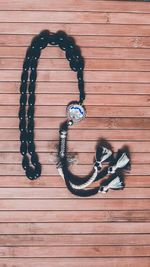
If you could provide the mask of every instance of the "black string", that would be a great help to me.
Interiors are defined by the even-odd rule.
[[[83,73],[84,65],[84,61],[81,55],[80,49],[75,43],[73,39],[65,34],[65,33],[60,31],[56,33],[51,33],[47,30],[43,31],[32,40],[31,44],[27,50],[23,65],[22,76],[21,74],[20,97],[19,124],[20,134],[20,140],[21,144],[20,147],[20,151],[23,157],[22,160],[22,165],[25,171],[27,177],[32,180],[40,177],[41,173],[41,165],[39,161],[38,156],[35,150],[34,137],[34,117],[35,95],[36,81],[37,75],[37,71],[38,61],[41,54],[41,50],[47,47],[49,45],[47,44],[59,46],[65,53],[66,57],[69,62],[70,68],[77,73],[78,84],[79,92],[79,103],[82,104],[85,98],[84,87]],[[28,105],[28,110],[26,110],[26,105]],[[28,154],[30,155],[30,161],[28,156]]]

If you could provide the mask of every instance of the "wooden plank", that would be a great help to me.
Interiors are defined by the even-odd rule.
[[[0,163],[11,164],[21,164],[22,159],[21,155],[15,152],[0,152]],[[74,164],[91,165],[91,163],[93,163],[95,154],[88,152],[90,153],[81,152],[83,153],[80,153],[72,154]],[[132,164],[150,164],[150,154],[148,153],[144,153],[144,152],[142,153],[131,153],[130,156],[132,160]],[[43,153],[40,152],[39,155],[39,159],[42,165],[51,164],[51,165],[56,164],[56,153],[50,154],[49,152]]]
[[[12,23],[10,29],[10,23],[5,22],[3,23],[4,22],[0,23],[0,32],[3,34],[37,34],[43,30],[44,29],[50,29],[51,32],[56,32],[60,29],[64,29],[67,34],[72,36],[77,35],[97,35],[120,36],[149,36],[149,25],[139,25],[135,26],[134,24],[129,25],[121,24],[88,24],[88,27],[85,27],[85,24],[77,23],[79,24],[61,23],[50,23],[49,27],[47,23],[29,23],[25,22],[19,23]]]
[[[84,75],[86,83],[87,82],[104,82],[107,80],[111,82],[131,82],[148,83],[150,82],[149,73],[147,72],[130,72],[124,71],[126,72],[108,71],[101,71],[103,72],[97,71],[85,71],[85,75]],[[70,81],[75,82],[76,80],[76,76],[75,72],[69,71],[53,71],[48,70],[46,71],[40,70],[37,77],[37,81],[43,81],[47,82],[48,81],[57,81],[61,82],[61,81],[65,82]],[[1,70],[1,75],[0,80],[3,81],[7,80],[8,81],[20,81],[20,78],[21,72],[16,70]]]
[[[113,106],[109,105],[109,108],[106,106],[101,105],[97,106],[92,105],[88,105],[88,99],[90,99],[90,96],[88,96],[87,101],[86,109],[87,115],[90,119],[91,116],[93,118],[100,117],[144,117],[142,118],[150,117],[150,110],[148,106],[143,106],[147,99],[145,95],[145,97],[136,97],[139,103],[140,102],[141,102],[141,106],[122,106],[120,109],[120,106]],[[66,108],[63,106],[58,105],[54,106],[55,105],[49,105],[50,103],[45,107],[42,102],[40,105],[36,105],[36,107],[35,118],[44,117],[60,117],[65,118],[66,114]],[[18,115],[19,111],[19,106],[12,105],[12,104],[8,106],[8,105],[5,104],[0,106],[0,117],[15,117]],[[132,130],[130,132],[130,137],[132,140],[132,131],[134,132],[135,131],[135,138],[140,135],[140,131],[144,130]],[[145,132],[144,137],[142,133],[142,137],[137,137],[140,138],[149,138],[150,136],[146,134],[149,131],[145,130],[144,131]],[[2,97],[4,101],[3,103],[7,103],[7,95],[6,95]],[[131,98],[130,105],[133,101],[134,104],[134,98],[132,95]],[[128,133],[124,133],[120,131],[120,135],[127,134],[126,137],[127,139]],[[112,133],[111,131],[111,136],[113,137],[113,133],[114,131],[116,135],[116,133],[115,129]],[[116,101],[118,100],[119,103],[119,97],[116,97]],[[40,103],[41,102],[40,97],[40,95],[38,98]],[[91,139],[93,135],[91,129],[91,132],[92,136],[89,136]],[[72,99],[77,97],[72,96]],[[118,138],[118,139],[121,138],[119,134]],[[13,132],[12,131],[12,136],[14,136]],[[121,99],[124,96],[120,96]],[[143,98],[143,104],[141,98]],[[52,132],[54,133],[54,131],[52,128]],[[19,103],[19,98],[18,100],[18,105]],[[5,132],[5,134],[7,130],[6,128]],[[107,132],[106,130],[106,136],[107,134],[108,130]],[[115,100],[115,97],[112,98]],[[1,136],[0,136],[1,139],[3,137]],[[12,100],[13,102],[13,98],[12,96]],[[49,130],[50,136],[51,134]],[[11,102],[11,97],[10,100]],[[100,135],[99,133],[98,136]],[[118,132],[119,133],[119,129]]]
[[[106,13],[100,12],[90,12],[92,11],[84,12],[71,12],[62,11],[64,12],[48,11],[36,11],[38,12],[30,11],[16,11],[8,10],[7,13],[7,17],[6,15],[6,11],[0,11],[0,22],[11,22],[9,23],[15,22],[19,23],[26,22],[30,22],[39,23],[43,22],[50,23],[71,23],[69,22],[78,23],[82,23],[86,24],[92,23],[92,24],[96,23],[117,24],[134,24],[146,24],[150,24],[149,18],[149,14],[139,13],[114,13],[104,12]]]
[[[129,106],[136,107],[142,106],[147,107],[149,106],[150,96],[148,95],[118,95],[113,95],[112,94],[111,99],[108,94],[98,95],[95,98],[95,95],[87,95],[87,99],[85,101],[85,106],[89,105],[87,112],[91,109],[91,103],[93,105],[92,106],[96,106],[95,109],[95,113],[92,115],[98,114],[94,117],[96,117],[99,115],[97,110],[96,114],[97,106],[102,106],[102,107],[107,106],[112,106],[110,107],[117,106]],[[74,95],[66,94],[64,98],[64,94],[59,94],[59,96],[56,94],[37,94],[36,96],[36,100],[35,105],[41,105],[50,106],[50,105],[54,106],[53,109],[55,109],[55,106],[61,105],[60,106],[68,105],[69,102],[73,101],[73,99],[78,99],[80,95]],[[1,94],[0,97],[0,104],[2,105],[6,105],[5,109],[7,110],[7,105],[14,105],[18,104],[19,106],[20,98],[20,94]],[[101,117],[105,117],[105,113],[104,115]],[[57,109],[59,107],[56,107],[56,111]],[[65,109],[64,107],[64,111],[65,113]],[[105,108],[104,109],[106,112]]]
[[[149,169],[150,158],[149,109],[149,85],[150,79],[148,75],[150,54],[149,20],[150,10],[147,2],[131,1],[106,1],[76,0],[66,0],[58,2],[51,0],[36,1],[36,6],[33,2],[16,0],[11,5],[7,0],[0,3],[0,67],[1,71],[0,84],[0,204],[0,265],[7,267],[33,267],[37,266],[70,267],[83,266],[110,267],[110,261],[112,267],[149,267],[150,238],[149,225],[150,220],[149,207],[150,174]],[[38,78],[36,94],[35,139],[36,146],[42,166],[42,177],[35,181],[31,181],[25,177],[21,164],[22,157],[18,152],[20,147],[18,126],[19,90],[22,63],[27,47],[30,43],[33,35],[46,28],[55,31],[61,29],[74,36],[77,43],[81,48],[86,63],[85,68],[87,119],[69,130],[69,149],[75,157],[75,162],[71,169],[74,173],[81,175],[90,172],[94,157],[96,142],[102,136],[111,141],[115,151],[125,144],[131,151],[132,168],[130,173],[126,174],[126,188],[122,191],[111,191],[106,195],[99,194],[94,197],[86,199],[76,197],[67,191],[64,181],[58,175],[55,164],[56,148],[58,141],[58,129],[60,124],[65,118],[65,106],[72,100],[78,99],[78,94],[76,74],[70,71],[64,52],[55,47],[43,51],[38,70]]]
[[[99,83],[94,82],[92,83],[87,83],[86,81],[86,86],[85,90],[87,94],[110,94],[110,95],[114,94],[127,95],[131,95],[135,94],[140,95],[149,94],[149,83],[128,83],[130,82],[122,83],[114,83],[109,82]],[[55,91],[55,94],[60,94],[64,93],[65,94],[67,93],[76,95],[78,92],[77,82],[61,82],[61,86],[60,87],[60,83],[56,81],[57,82],[37,82],[36,87],[36,93],[48,93],[53,94]],[[0,93],[6,94],[7,93],[20,93],[20,81],[11,82],[3,81],[4,82],[0,82]],[[21,76],[21,71],[20,74]]]
[[[89,129],[87,128],[94,129],[122,129],[143,129],[145,130],[150,128],[149,123],[150,119],[148,118],[105,118],[101,117],[103,118],[85,118],[87,119],[82,121],[77,125],[73,125],[74,129]],[[35,129],[42,129],[40,128],[51,129],[58,129],[59,125],[63,122],[62,118],[36,118],[35,121]],[[0,118],[0,128],[17,128],[18,130],[18,125],[19,121],[18,118]],[[142,152],[149,152],[147,151],[148,150],[144,151],[139,150]],[[136,152],[140,152],[138,151],[136,151]]]
[[[133,234],[131,233],[138,234],[143,233],[148,234],[149,232],[150,227],[149,229],[150,224],[148,223],[116,223],[62,223],[58,223],[54,222],[56,223],[8,223],[10,224],[2,223],[0,225],[0,233],[3,234],[56,234],[58,235],[63,233],[64,234],[105,234],[109,232],[109,234]]]
[[[98,211],[89,210],[91,211],[85,210],[87,211],[64,211],[66,210],[60,211],[44,211],[40,210],[42,211],[0,211],[0,223],[17,223],[15,222],[22,223],[34,223],[36,222],[41,223],[50,222],[48,223],[57,222],[62,222],[60,223],[67,222],[77,223],[90,222],[95,222],[99,223],[104,222],[102,223],[111,222],[129,222],[127,223],[136,222],[144,222],[142,223],[150,222],[150,213],[148,210],[144,211],[140,210],[141,211],[133,210],[128,210],[120,211],[122,210],[117,211],[113,210],[109,211],[105,210],[101,211],[97,210]],[[140,244],[143,245],[149,242],[149,235],[147,234],[148,235],[143,235],[144,238],[142,239]],[[130,241],[130,236],[128,236],[127,240],[125,235],[122,236],[126,239],[123,240],[129,241]],[[134,235],[132,240],[134,244],[136,237],[134,239]],[[0,239],[1,240],[3,240],[3,236],[1,234]],[[102,238],[100,238],[101,242],[105,240]],[[109,238],[110,235],[105,236]],[[41,242],[43,242],[43,239],[41,239]],[[138,237],[140,238],[141,233]],[[95,243],[96,245],[96,241],[95,239]],[[92,239],[92,234],[91,237]]]
[[[87,58],[85,62],[85,70],[89,70],[93,71],[98,70],[122,71],[142,71],[147,72],[145,71],[150,71],[150,64],[149,60],[129,60],[109,59],[111,60],[105,59],[89,59]],[[69,70],[68,61],[65,59],[53,59],[49,60],[45,59],[41,59],[39,64],[38,66],[38,70],[46,70],[44,71],[51,70],[56,70],[60,71]],[[14,59],[10,58],[0,58],[0,69],[2,70],[6,69],[7,71],[10,70],[19,70],[21,73],[22,67],[22,59],[18,59],[18,58]]]
[[[101,235],[96,235],[92,234],[94,235],[1,235],[0,238],[0,245],[1,247],[10,246],[14,247],[23,246],[30,246],[34,247],[36,246],[40,247],[59,246],[71,246],[69,247],[76,246],[104,246],[108,245],[110,246],[114,245],[127,246],[137,246],[140,242],[140,246],[149,245],[150,243],[150,235],[139,234],[115,235],[107,235],[99,234]]]
[[[150,137],[149,130],[140,129],[136,130],[126,129],[120,130],[112,129],[104,130],[98,129],[100,130],[86,129],[85,130],[75,129],[71,128],[68,135],[68,139],[73,141],[82,139],[81,138],[81,134],[84,141],[94,141],[96,142],[100,137],[101,136],[105,136],[106,139],[111,140],[119,141],[123,140],[134,141],[149,141]],[[35,134],[35,141],[38,140],[44,140],[51,141],[58,140],[58,129],[36,129]],[[6,129],[8,128],[2,129],[1,127],[0,132],[0,139],[1,141],[10,140],[19,140],[19,137],[20,133],[18,129]],[[142,154],[143,157],[140,159],[148,160],[146,154]],[[11,154],[7,156],[12,158]],[[47,160],[49,156],[46,155]],[[138,155],[135,156],[138,157]]]
[[[16,164],[0,164],[1,171],[1,175],[23,175],[24,172],[20,163],[19,165]],[[70,171],[74,173],[74,174],[83,177],[81,176],[87,175],[91,172],[92,168],[90,165],[73,165],[70,167]],[[130,175],[149,175],[149,164],[141,164],[133,165],[132,163],[132,168],[130,172]],[[58,172],[55,165],[42,165],[42,175],[58,175]],[[93,161],[92,164],[93,166]]]
[[[17,165],[11,164],[0,164],[1,168],[1,175],[23,175],[24,172],[23,171],[21,164]],[[83,175],[88,175],[91,171],[92,167],[89,165],[73,165],[70,167],[70,171],[74,173],[76,175],[82,176]],[[130,174],[133,175],[149,175],[149,164],[145,164],[133,165],[132,163],[132,168]],[[43,165],[42,168],[42,175],[57,175],[58,173],[58,172],[55,165],[50,165],[50,164],[48,165]],[[93,165],[93,162],[92,163]]]
[[[84,12],[69,12],[65,11],[61,12],[51,11],[37,11],[39,12],[31,11],[24,11],[24,17],[22,11],[13,11],[11,10],[7,11],[7,17],[6,15],[6,11],[1,10],[0,13],[0,21],[1,23],[5,22],[9,22],[10,23],[15,22],[20,23],[25,22],[44,23],[42,22],[51,23],[81,23],[86,24],[84,23],[90,24],[88,23],[96,24],[94,23],[123,24],[150,24],[150,16],[149,14],[139,13],[126,13],[120,12],[122,13],[96,12],[90,12],[92,11]]]
[[[77,257],[72,259],[70,258],[59,258],[6,258],[0,258],[0,262],[2,266],[9,267],[14,267],[12,266],[19,267],[27,267],[25,266],[32,267],[36,267],[39,265],[42,267],[52,266],[55,267],[64,267],[68,266],[73,267],[84,265],[88,267],[94,266],[97,267],[101,266],[102,267],[109,267],[110,265],[110,260],[111,262],[111,266],[114,267],[119,267],[120,265],[123,267],[131,267],[129,266],[136,267],[140,267],[144,266],[145,267],[149,267],[149,257],[132,257],[110,258],[112,257],[106,258],[79,258]]]
[[[18,0],[13,1],[13,5],[10,6],[10,4],[9,0],[4,1],[6,2],[1,2],[0,7],[1,10],[24,10],[22,11],[29,10],[49,10],[54,11],[52,10],[59,11],[93,11],[106,12],[110,11],[115,12],[127,12],[142,13],[140,12],[146,13],[150,13],[150,9],[146,2],[140,2],[135,5],[134,1],[126,1],[128,2],[122,1],[108,1],[110,2],[104,1],[99,1],[85,0],[81,0],[79,5],[78,1],[74,0],[64,0],[64,1],[60,3],[53,0],[45,0],[41,2],[40,0],[37,0],[35,5],[28,0],[25,2]]]
[[[150,37],[148,36],[122,36],[121,38],[118,36],[109,36],[89,35],[84,36],[80,35],[75,35],[74,38],[75,36],[76,43],[82,47],[116,47],[120,48],[118,47],[137,48],[150,48]],[[22,47],[28,46],[31,42],[31,41],[34,36],[34,34],[2,34],[1,32],[0,37],[0,45],[1,47],[5,46],[5,47],[9,46]]]
[[[150,149],[149,142],[142,142],[122,141],[124,142],[118,141],[112,141],[111,145],[115,152],[122,147],[126,145],[132,152],[144,152],[142,153],[150,152]],[[95,153],[95,149],[96,143],[93,141],[68,141],[68,151],[75,152],[86,152],[88,153],[89,151]],[[49,141],[37,141],[36,144],[36,151],[39,152],[44,152],[55,153],[57,152],[56,145],[59,142],[53,141],[55,142]],[[0,142],[0,151],[3,152],[18,152],[20,148],[20,143],[16,141],[2,141],[4,142]]]
[[[76,198],[76,196],[71,196],[69,191],[65,188],[57,188],[57,184],[56,183],[56,188],[7,188],[7,191],[2,188],[0,188],[0,199],[39,199],[63,199]],[[149,199],[150,197],[150,188],[124,188],[126,189],[117,192],[113,191],[109,191],[109,193],[104,196],[102,195],[104,194],[99,194],[98,198],[113,199],[117,198],[122,199],[128,199],[126,198],[133,199],[142,199],[144,198]],[[97,196],[95,196],[91,198],[97,198]]]
[[[108,246],[107,244],[107,247],[103,246],[82,246],[72,247],[68,246],[58,247],[52,246],[54,247],[32,247],[34,246],[28,247],[0,247],[0,253],[1,257],[34,257],[32,258],[37,257],[42,258],[49,257],[56,257],[60,258],[65,257],[71,258],[78,257],[90,257],[114,257],[119,255],[121,257],[140,256],[144,257],[146,256],[150,256],[150,246]]]
[[[32,181],[26,178],[26,176],[22,174],[22,175],[15,176],[9,175],[9,176],[5,174],[6,175],[0,175],[0,187],[4,188],[11,187],[19,187],[36,188],[40,187],[44,188],[51,187],[65,187],[63,179],[60,179],[60,177],[56,175],[56,176],[51,175],[45,176],[42,173],[42,177],[35,181]],[[143,187],[150,187],[150,179],[149,175],[128,175],[130,174],[126,175],[126,187],[130,187],[134,188],[138,187],[142,188]]]
[[[149,199],[136,199],[107,199],[103,197],[103,199],[98,199],[98,195],[96,199],[85,198],[67,199],[55,199],[55,201],[52,199],[19,199],[5,199],[7,200],[2,199],[0,203],[0,210],[4,211],[5,210],[50,210],[75,210],[127,210],[147,210],[149,209],[150,201]],[[141,231],[145,231],[142,226]],[[70,197],[72,197],[72,195],[70,192]]]
[[[121,60],[127,59],[131,60],[132,59],[142,60],[146,60],[150,59],[150,56],[149,49],[145,48],[129,48],[125,48],[111,47],[113,48],[108,47],[104,48],[94,47],[83,47],[82,50],[82,54],[85,59],[90,58],[95,60],[96,59],[123,59]],[[2,58],[12,58],[14,59],[19,58],[23,59],[25,55],[27,48],[28,47],[20,47],[16,49],[16,47],[7,47],[1,46],[0,49]],[[57,47],[52,46],[45,49],[42,52],[41,58],[49,58],[56,59],[54,58],[64,59],[65,57],[64,51],[61,50]],[[77,44],[80,45],[80,43]]]

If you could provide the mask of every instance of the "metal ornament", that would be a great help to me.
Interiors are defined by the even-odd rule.
[[[81,105],[77,103],[75,104],[70,104],[67,108],[67,115],[68,119],[73,121],[73,123],[76,123],[80,121],[86,117],[86,113],[85,108]]]

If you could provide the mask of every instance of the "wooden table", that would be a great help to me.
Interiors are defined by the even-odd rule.
[[[46,0],[26,1],[20,0],[4,1],[0,0],[0,7],[0,235],[0,266],[5,267],[98,267],[150,267],[150,214],[149,209],[150,203],[150,95],[150,3],[131,1],[66,0],[60,1]],[[105,195],[99,194],[93,198],[83,199],[71,195],[67,190],[62,179],[58,176],[55,164],[56,145],[58,141],[58,129],[60,124],[65,118],[65,108],[69,101],[78,99],[78,93],[75,74],[70,69],[62,51],[56,47],[50,47],[44,50],[40,59],[36,92],[35,131],[36,148],[43,167],[41,178],[36,181],[29,181],[25,176],[21,164],[18,122],[19,85],[23,60],[27,48],[33,36],[45,28],[53,32],[63,30],[74,37],[77,43],[81,47],[85,62],[85,81],[87,117],[84,121],[73,127],[69,134],[69,151],[75,153],[77,162],[70,168],[75,174],[84,175],[89,173],[94,156],[96,143],[99,138],[105,138],[111,142],[115,151],[124,145],[129,146],[132,160],[132,171],[126,175],[126,188],[122,191],[112,191]]]

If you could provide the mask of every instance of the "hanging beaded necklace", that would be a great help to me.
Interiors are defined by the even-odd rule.
[[[69,127],[86,117],[86,112],[83,103],[85,98],[83,73],[84,65],[84,61],[79,48],[71,37],[67,36],[64,32],[59,31],[55,33],[50,33],[47,30],[43,31],[32,40],[31,44],[27,50],[23,65],[22,76],[21,74],[20,97],[19,124],[20,134],[20,151],[23,157],[22,160],[22,165],[27,177],[32,180],[37,179],[41,174],[41,165],[39,161],[38,156],[35,150],[34,137],[34,116],[35,94],[38,61],[41,54],[41,50],[48,46],[48,44],[60,46],[58,47],[65,51],[66,58],[69,62],[70,68],[77,73],[78,86],[79,92],[79,101],[75,101],[69,104],[67,108],[67,119],[60,127],[60,134],[58,150],[57,170],[64,180],[69,191],[75,195],[85,197],[93,195],[99,192],[106,193],[110,189],[121,189],[124,187],[123,176],[123,171],[129,167],[129,156],[123,150],[119,150],[115,159],[111,150],[104,146],[97,146],[95,161],[91,175],[84,177],[78,177],[74,175],[69,171],[69,167],[67,155],[67,135]],[[102,181],[100,185],[96,187],[87,189],[92,183],[99,180],[110,173],[110,175],[107,180]],[[108,166],[102,169],[103,162],[109,162]],[[28,109],[26,112],[26,105],[28,102]],[[30,162],[28,157],[27,152],[30,156]],[[29,93],[27,98],[27,88]]]

